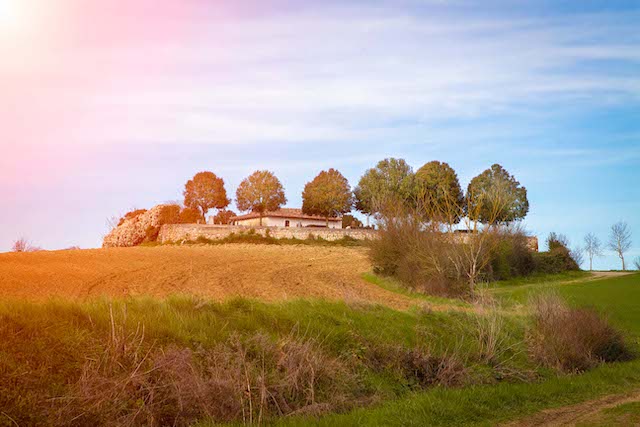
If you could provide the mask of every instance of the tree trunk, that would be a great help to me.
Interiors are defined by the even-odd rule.
[[[590,256],[590,271],[593,271],[592,262],[593,262],[593,258],[594,257]]]
[[[263,213],[260,213],[259,224],[259,226],[262,226],[263,224]]]
[[[327,215],[326,220],[326,226],[328,229],[329,225],[329,218]]]
[[[619,256],[621,257],[622,263],[622,270],[625,271],[626,271],[626,268],[624,255]]]

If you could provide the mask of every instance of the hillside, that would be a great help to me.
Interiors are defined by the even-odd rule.
[[[383,289],[362,279],[362,274],[371,270],[365,248],[233,244],[210,246],[167,246],[45,252],[0,254],[0,297],[39,300],[51,298],[80,299],[102,296],[116,297],[144,295],[162,297],[174,294],[190,294],[218,301],[223,301],[235,296],[274,301],[300,298],[357,301],[384,304],[394,308],[407,308],[410,304],[409,298]]]

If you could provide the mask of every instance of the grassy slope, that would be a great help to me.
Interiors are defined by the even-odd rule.
[[[620,393],[640,387],[640,359],[632,362],[603,366],[583,375],[554,378],[540,383],[530,384],[512,384],[504,383],[492,386],[471,387],[463,389],[437,389],[417,394],[411,397],[388,403],[373,409],[361,409],[345,415],[336,415],[316,421],[307,419],[285,420],[282,425],[387,425],[391,426],[420,425],[492,425],[532,414],[543,409],[568,405],[613,393]],[[574,304],[594,306],[609,314],[613,322],[623,329],[636,344],[640,341],[640,309],[637,303],[640,299],[640,274],[580,283],[579,279],[589,279],[588,275],[577,273],[552,277],[545,277],[501,283],[492,292],[508,306],[523,303],[536,292],[557,291]]]
[[[383,344],[409,349],[425,344],[433,354],[444,354],[457,347],[463,355],[472,356],[478,352],[473,315],[461,312],[397,311],[388,308],[316,301],[296,301],[280,304],[266,304],[239,299],[222,305],[189,298],[177,297],[164,301],[142,298],[112,302],[113,310],[131,331],[139,324],[145,325],[145,339],[157,347],[176,345],[188,348],[211,348],[234,334],[246,336],[261,332],[275,338],[294,333],[300,337],[309,337],[319,342],[324,352],[343,359],[361,359],[368,349]],[[312,420],[304,418],[283,419],[279,423],[287,425],[447,425],[490,425],[536,412],[544,408],[568,405],[603,395],[640,387],[640,361],[602,367],[581,376],[556,378],[548,373],[546,381],[533,384],[503,382],[495,385],[490,368],[471,361],[471,365],[488,385],[457,389],[437,388],[421,393],[389,372],[365,369],[360,372],[362,393],[375,392],[376,398],[388,401],[382,405]],[[65,388],[79,377],[86,358],[98,355],[110,334],[109,301],[96,301],[88,303],[51,302],[43,304],[25,303],[0,304],[0,336],[4,345],[0,346],[0,408],[21,424],[29,424],[29,414],[41,405],[43,395],[54,396],[64,394]],[[640,296],[640,275],[578,284],[545,283],[539,287],[524,283],[503,284],[496,294],[508,304],[518,303],[540,289],[556,289],[576,304],[594,305],[610,313],[614,322],[625,328],[633,339],[640,337],[640,314],[634,304]],[[509,326],[515,339],[522,333],[522,318],[514,318]],[[522,355],[512,360],[506,355],[513,367],[531,369]],[[368,276],[368,280],[390,289],[394,284]],[[446,305],[447,300],[438,299],[429,302]],[[0,416],[0,425],[12,423]],[[126,322],[122,309],[126,305]]]
[[[50,417],[41,402],[55,402],[69,393],[69,388],[79,381],[87,361],[99,359],[108,347],[112,331],[110,313],[115,313],[115,323],[118,329],[122,327],[124,335],[130,335],[144,324],[143,352],[165,351],[174,347],[194,350],[213,350],[234,335],[249,338],[259,333],[277,340],[290,335],[317,343],[325,354],[344,362],[358,373],[357,389],[345,390],[353,400],[380,401],[406,396],[416,389],[416,385],[390,368],[373,369],[365,362],[372,352],[393,348],[409,350],[425,346],[433,356],[449,354],[454,348],[463,356],[476,379],[483,382],[491,382],[494,375],[490,367],[475,359],[478,349],[475,334],[475,318],[472,314],[459,312],[444,313],[419,310],[400,312],[386,307],[317,301],[294,301],[278,304],[268,304],[239,299],[226,303],[213,303],[186,297],[175,297],[164,301],[150,298],[75,303],[62,301],[45,303],[1,303],[0,309],[0,404],[5,414],[0,414],[0,425],[10,425],[13,419],[21,425],[47,423]],[[531,368],[524,357],[503,354],[512,369]],[[514,333],[513,339],[516,343],[522,327],[515,321],[511,326]]]

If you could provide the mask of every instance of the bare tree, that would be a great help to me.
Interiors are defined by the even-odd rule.
[[[569,250],[569,256],[575,261],[579,268],[585,261],[585,249],[579,246],[577,246]]]
[[[23,237],[21,237],[13,243],[12,250],[14,252],[27,252],[28,247],[30,246],[28,241]]]
[[[589,259],[589,270],[593,272],[593,259],[596,257],[603,257],[603,251],[602,244],[599,238],[592,233],[590,233],[585,236],[584,241],[584,249]]]
[[[634,262],[636,269],[640,271],[640,257],[636,257],[634,261]]]
[[[618,222],[611,227],[611,232],[608,244],[609,249],[615,252],[621,260],[622,264],[622,271],[626,270],[626,267],[624,255],[631,247],[631,232],[626,222]]]
[[[22,237],[21,237],[13,243],[12,247],[12,251],[15,252],[34,252],[39,251],[42,249],[40,248],[32,245],[26,238]]]

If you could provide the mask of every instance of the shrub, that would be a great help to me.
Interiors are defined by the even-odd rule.
[[[528,236],[518,227],[513,229],[504,229],[498,231],[498,239],[496,244],[491,252],[491,257],[490,270],[488,274],[489,278],[493,280],[507,280],[514,277],[526,276],[532,273],[535,268],[535,263],[534,256],[528,245]]]
[[[612,362],[630,360],[631,354],[622,335],[594,310],[589,308],[570,308],[559,297],[552,295],[539,296],[532,302],[533,308],[533,327],[529,334],[529,346],[531,354],[535,360],[545,366],[565,372],[582,372],[592,368],[603,362]]]
[[[567,271],[576,271],[580,269],[576,256],[569,248],[569,243],[566,236],[552,232],[547,239],[547,243],[549,248],[548,252],[541,252],[534,254],[534,258],[535,272],[546,274],[555,274]]]
[[[179,224],[194,224],[199,222],[202,220],[202,216],[198,210],[193,208],[185,207],[180,211],[179,218]]]
[[[228,225],[232,223],[234,218],[237,216],[236,213],[230,210],[222,209],[224,210],[221,210],[215,215],[214,220],[214,224],[221,225]]]
[[[462,360],[455,352],[446,353],[442,355],[434,355],[425,348],[406,348],[401,346],[383,345],[369,345],[365,357],[365,362],[373,370],[380,373],[392,371],[413,389],[423,389],[434,386],[462,386],[469,380],[469,373]]]

